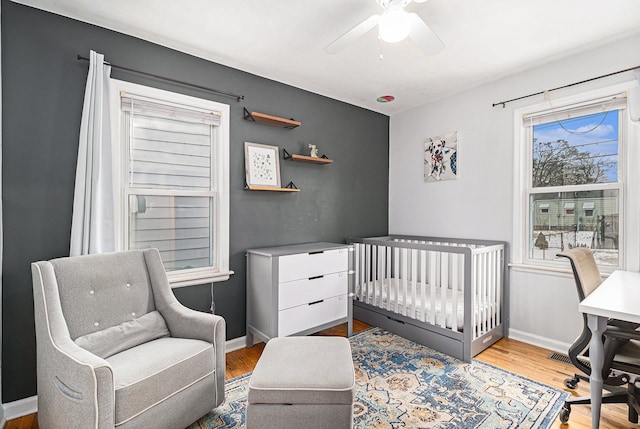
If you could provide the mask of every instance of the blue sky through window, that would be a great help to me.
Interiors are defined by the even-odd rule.
[[[534,138],[537,143],[554,142],[558,140],[566,140],[570,146],[575,148],[579,151],[588,153],[592,161],[596,162],[600,161],[607,166],[605,175],[597,182],[617,182],[618,176],[618,110],[599,113],[559,121],[555,121],[534,126]],[[534,159],[536,155],[534,150]]]

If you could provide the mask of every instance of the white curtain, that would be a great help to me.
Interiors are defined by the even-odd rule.
[[[114,198],[112,168],[112,145],[110,133],[109,106],[109,86],[111,66],[104,64],[104,55],[91,51],[80,130],[71,234],[70,256],[115,251]]]

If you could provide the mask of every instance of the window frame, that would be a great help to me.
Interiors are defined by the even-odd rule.
[[[619,122],[619,135],[618,182],[610,183],[559,186],[545,188],[543,193],[582,191],[597,189],[619,189],[619,266],[601,265],[600,270],[605,275],[617,269],[638,270],[640,266],[640,251],[638,244],[640,237],[640,222],[634,222],[631,214],[640,212],[640,199],[636,196],[640,191],[640,180],[639,168],[628,168],[640,162],[640,152],[638,141],[640,136],[639,127],[632,125],[628,119],[628,107],[621,111]],[[523,120],[525,116],[549,109],[549,101],[514,109],[514,194],[513,229],[514,245],[512,249],[512,266],[517,268],[552,271],[566,271],[566,261],[559,261],[534,259],[529,256],[529,232],[531,219],[530,212],[530,196],[539,192],[532,192],[532,189],[541,190],[532,186],[533,128],[524,126]],[[637,86],[638,82],[634,80],[553,100],[554,109],[560,109],[625,92],[632,87]],[[580,206],[573,209],[580,210]]]
[[[171,287],[181,287],[223,281],[227,280],[233,273],[229,268],[229,214],[230,210],[229,195],[229,153],[230,105],[115,79],[110,79],[110,104],[112,144],[114,164],[113,168],[116,229],[116,249],[128,251],[129,243],[128,233],[129,227],[128,200],[131,195],[181,195],[180,190],[154,190],[146,188],[131,188],[128,183],[128,161],[129,143],[125,137],[127,133],[123,130],[124,116],[120,101],[121,93],[132,94],[146,98],[157,100],[163,103],[182,105],[199,109],[206,109],[220,114],[220,125],[214,127],[214,134],[212,152],[212,187],[208,193],[213,205],[213,232],[210,245],[212,248],[214,260],[212,266],[171,271],[166,272]]]

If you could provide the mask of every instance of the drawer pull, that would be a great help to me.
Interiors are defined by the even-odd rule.
[[[324,275],[319,275],[317,276],[316,276],[308,278],[308,280],[312,280],[324,278]]]
[[[317,301],[311,302],[308,304],[309,306],[321,303],[325,300],[321,299],[323,300],[319,300]]]
[[[397,322],[404,325],[405,323],[406,322],[390,317],[391,316],[387,316],[387,320],[388,319],[392,321]]]
[[[309,252],[309,255],[321,254],[325,252],[323,250],[321,251],[317,251]]]

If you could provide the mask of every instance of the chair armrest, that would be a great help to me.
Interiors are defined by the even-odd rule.
[[[604,334],[605,337],[609,337],[617,339],[625,339],[632,340],[630,339],[640,340],[640,331],[630,329],[626,329],[614,326],[608,326]]]
[[[48,427],[47,422],[56,422],[65,421],[71,427],[80,427],[85,425],[87,421],[96,421],[96,428],[113,428],[115,423],[114,380],[112,368],[105,360],[77,346],[72,340],[39,348],[38,377],[38,384],[39,420],[42,427]]]
[[[51,264],[46,261],[32,264],[37,353],[38,420],[41,427],[60,427],[60,421],[68,427],[86,427],[86,421],[96,422],[91,426],[99,429],[113,427],[115,423],[114,379],[112,368],[105,360],[76,345],[70,337],[62,311],[57,290],[58,286]]]
[[[224,319],[218,315],[206,313],[199,311],[193,310],[176,301],[170,305],[159,310],[166,322],[172,336],[176,337],[198,339],[217,345],[224,344],[226,337],[226,328]]]

